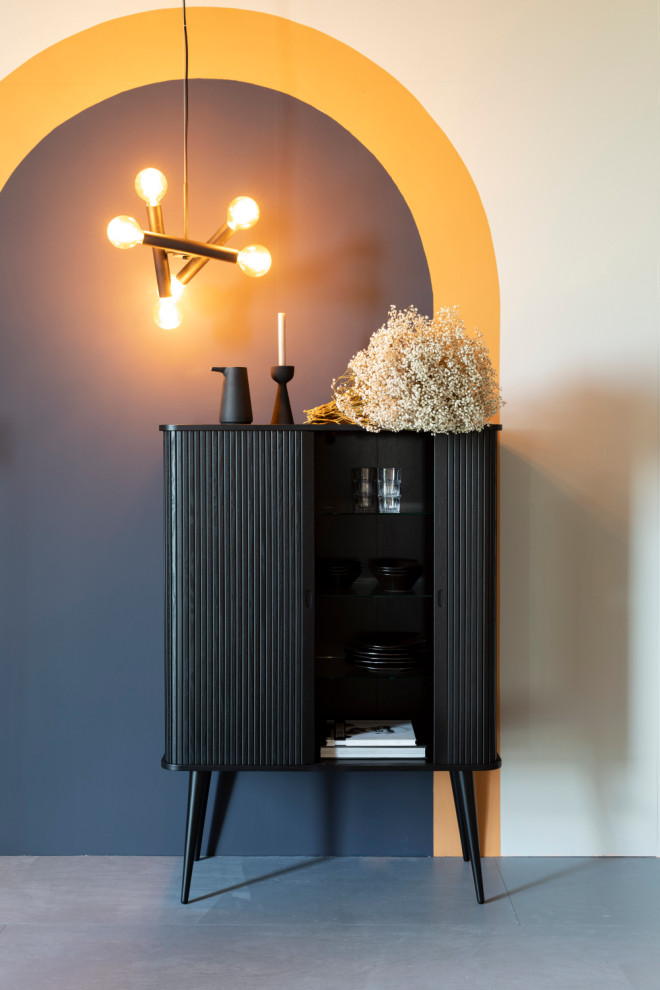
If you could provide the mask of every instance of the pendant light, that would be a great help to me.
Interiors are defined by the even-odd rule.
[[[152,248],[157,282],[158,297],[154,310],[154,320],[162,329],[173,329],[180,325],[182,318],[179,301],[188,282],[212,259],[237,264],[246,275],[257,278],[265,275],[271,267],[271,255],[265,246],[254,244],[239,251],[224,246],[231,236],[238,231],[250,229],[259,220],[259,207],[251,197],[240,196],[232,200],[228,207],[225,222],[207,241],[196,241],[188,238],[188,192],[187,169],[188,105],[188,45],[186,15],[186,0],[182,0],[184,48],[184,79],[183,108],[184,112],[183,187],[184,237],[170,237],[165,232],[161,202],[167,190],[167,179],[161,171],[152,167],[141,170],[135,178],[135,190],[146,204],[148,229],[143,229],[135,218],[125,215],[116,216],[107,226],[107,235],[112,244],[121,249],[129,249],[141,244]],[[169,253],[185,258],[185,264],[175,276],[170,273]]]

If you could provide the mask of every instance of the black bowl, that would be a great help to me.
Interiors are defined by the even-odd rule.
[[[361,564],[359,560],[351,558],[316,558],[316,577],[319,589],[333,593],[348,591],[361,572]]]
[[[393,570],[399,571],[412,569],[420,564],[416,559],[386,557],[384,558],[373,558],[368,561],[369,566],[372,570],[375,567],[386,571]]]
[[[383,561],[392,559],[373,559],[369,561],[369,567],[384,592],[392,593],[404,593],[410,591],[423,572],[423,566],[416,561],[399,560],[398,565],[393,563],[387,564]]]

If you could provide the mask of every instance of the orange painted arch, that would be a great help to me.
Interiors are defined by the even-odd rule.
[[[187,16],[191,41],[190,77],[237,80],[284,92],[306,103],[337,121],[368,149],[389,173],[409,206],[418,229],[429,266],[435,307],[460,304],[467,325],[480,327],[496,367],[499,363],[499,287],[493,245],[485,212],[470,174],[446,135],[411,93],[387,72],[352,48],[314,29],[270,14],[215,7],[192,7]],[[60,42],[33,57],[0,82],[0,116],[3,141],[0,147],[0,189],[23,159],[52,129],[93,105],[127,90],[179,77],[181,59],[181,23],[179,10],[167,9],[141,13],[105,22]],[[460,855],[448,774],[436,773],[434,784],[434,854]],[[477,775],[483,854],[499,855],[499,774]]]

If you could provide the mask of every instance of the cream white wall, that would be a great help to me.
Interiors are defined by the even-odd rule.
[[[493,232],[502,292],[501,379],[508,405],[503,414],[501,562],[502,854],[653,855],[659,852],[658,499],[658,0],[332,0],[276,0],[230,4],[299,20],[354,47],[396,76],[424,105],[460,152],[480,191]],[[135,0],[60,1],[26,0],[8,13],[0,46],[0,77],[56,41],[99,22],[155,6]]]

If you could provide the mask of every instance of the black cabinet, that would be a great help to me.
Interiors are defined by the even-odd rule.
[[[479,900],[483,900],[471,771],[499,767],[496,745],[496,578],[497,426],[465,435],[373,434],[351,426],[163,426],[165,483],[166,626],[166,745],[163,766],[191,772],[183,899],[187,900],[193,858],[198,851],[212,770],[274,769],[339,771],[349,769],[450,770],[464,855],[472,860]],[[320,760],[327,718],[410,718],[426,748],[426,761]],[[349,665],[343,649],[355,634],[367,630],[405,630],[423,635],[432,645],[432,662],[405,676],[383,677]],[[401,512],[390,514],[353,512],[351,468],[361,466],[398,466],[402,472]],[[367,568],[368,559],[384,556],[415,558],[423,564],[423,574],[407,594],[383,592]],[[351,587],[342,591],[315,583],[315,561],[327,557],[351,557],[361,561],[362,573]]]

